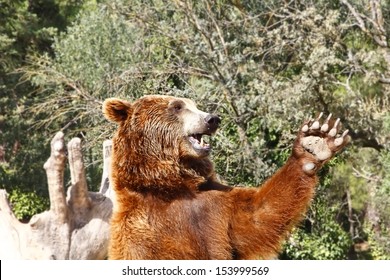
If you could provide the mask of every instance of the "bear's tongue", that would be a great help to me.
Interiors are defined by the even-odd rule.
[[[194,148],[200,150],[206,149],[206,150],[210,149],[210,145],[204,141],[205,140],[201,137],[204,135],[200,134],[189,135],[189,140]]]

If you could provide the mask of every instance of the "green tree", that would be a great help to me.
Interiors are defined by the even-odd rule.
[[[18,70],[25,66],[29,56],[44,53],[52,54],[51,44],[53,43],[53,37],[61,30],[65,30],[66,25],[74,18],[79,9],[95,1],[84,1],[82,5],[75,1],[52,1],[0,0],[0,7],[0,188],[5,188],[9,192],[18,217],[27,218],[38,211],[42,211],[47,205],[47,201],[40,198],[47,196],[46,178],[42,166],[48,155],[49,150],[47,145],[48,140],[44,132],[34,127],[35,120],[30,115],[28,108],[37,101],[34,88],[28,80],[22,81],[23,73]]]

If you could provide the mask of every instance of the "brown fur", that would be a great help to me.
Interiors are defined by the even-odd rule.
[[[217,182],[212,163],[206,154],[196,154],[185,138],[187,132],[182,129],[192,123],[196,129],[202,129],[203,124],[195,119],[197,115],[204,116],[190,100],[164,96],[148,96],[138,100],[132,104],[118,99],[107,99],[103,106],[103,112],[108,119],[119,123],[119,128],[113,140],[113,151],[111,180],[116,198],[111,224],[111,234],[109,252],[109,259],[235,259],[274,258],[280,249],[281,244],[290,230],[301,218],[313,196],[317,178],[315,171],[326,161],[320,161],[302,147],[301,140],[304,134],[300,131],[291,156],[282,168],[259,188],[230,187]],[[304,171],[302,165],[308,162],[314,162],[316,167],[313,171]],[[342,148],[344,144],[339,147],[332,147],[333,154]]]

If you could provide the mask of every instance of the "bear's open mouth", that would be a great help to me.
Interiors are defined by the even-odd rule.
[[[210,134],[193,134],[188,136],[188,139],[192,145],[194,149],[199,150],[204,150],[208,151],[211,149],[211,145],[204,140],[204,136],[210,136]]]

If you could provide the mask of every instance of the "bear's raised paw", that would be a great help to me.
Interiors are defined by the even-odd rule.
[[[314,120],[306,121],[302,126],[299,132],[296,144],[301,147],[295,147],[295,152],[302,157],[308,157],[307,163],[306,161],[303,167],[304,171],[309,171],[316,169],[317,163],[323,163],[329,160],[338,152],[346,146],[350,140],[348,134],[348,130],[346,130],[342,133],[340,133],[341,126],[340,119],[333,119],[331,113],[322,124],[320,123],[323,113],[321,112],[319,116]]]

